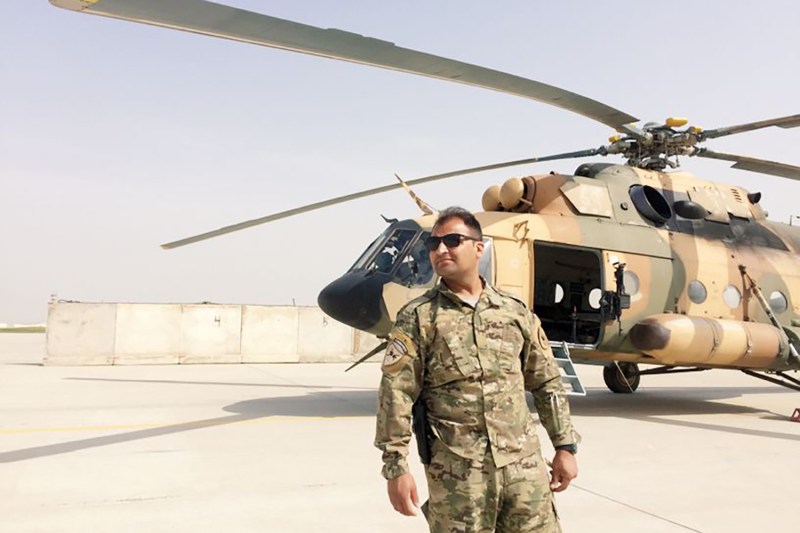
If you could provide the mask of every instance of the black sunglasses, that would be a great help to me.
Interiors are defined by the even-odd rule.
[[[442,242],[444,243],[447,248],[456,248],[465,240],[479,241],[480,239],[473,237],[456,233],[453,233],[442,236],[430,236],[425,239],[425,244],[428,251],[432,252],[437,250]]]

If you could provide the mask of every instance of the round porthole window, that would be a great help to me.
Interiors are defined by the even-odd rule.
[[[559,303],[563,300],[564,296],[564,290],[560,283],[556,283],[554,287],[554,303]]]
[[[698,304],[705,302],[707,295],[707,291],[703,283],[697,280],[692,280],[689,284],[687,288],[687,292],[690,299],[693,303]]]
[[[638,294],[640,289],[640,281],[638,276],[632,271],[627,270],[623,272],[623,282],[625,289],[626,293],[633,296]]]
[[[737,308],[741,301],[741,294],[737,287],[731,285],[727,285],[723,292],[723,300],[727,306],[733,309]]]
[[[600,288],[595,288],[590,291],[588,296],[588,300],[589,304],[592,309],[600,309],[600,303],[602,292]]]
[[[788,302],[785,295],[779,291],[773,291],[769,297],[769,304],[772,310],[779,313],[788,310]]]

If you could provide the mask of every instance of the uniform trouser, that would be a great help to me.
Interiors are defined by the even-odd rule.
[[[534,454],[502,468],[495,468],[490,451],[486,453],[482,461],[465,459],[452,453],[437,441],[434,443],[431,464],[426,467],[429,498],[424,509],[432,533],[561,533],[552,493],[549,488],[549,476],[540,452]]]

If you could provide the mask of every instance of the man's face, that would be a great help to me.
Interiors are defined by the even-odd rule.
[[[478,274],[478,262],[483,252],[483,242],[462,238],[458,246],[448,247],[444,242],[440,242],[438,248],[429,252],[429,256],[436,273],[444,279],[458,279],[467,278]],[[475,233],[458,218],[451,218],[441,225],[434,228],[431,236],[440,237],[451,234],[458,234],[470,237],[476,237]]]

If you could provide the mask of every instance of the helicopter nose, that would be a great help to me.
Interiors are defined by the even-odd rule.
[[[325,313],[336,320],[360,330],[376,333],[375,329],[382,321],[382,317],[388,315],[382,300],[383,286],[392,278],[385,274],[377,272],[370,273],[362,272],[349,272],[326,286],[320,293],[318,297],[318,304]]]

